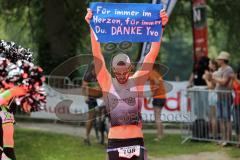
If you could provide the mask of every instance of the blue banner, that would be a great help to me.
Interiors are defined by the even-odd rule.
[[[93,12],[93,17],[90,23],[91,27],[94,31],[96,37],[98,41],[103,43],[110,42],[114,42],[116,43],[124,41],[135,42],[159,42],[160,40],[162,28],[162,24],[160,16],[160,12],[163,8],[163,4],[152,4],[130,3],[109,3],[97,2],[95,3],[91,3],[90,7]]]

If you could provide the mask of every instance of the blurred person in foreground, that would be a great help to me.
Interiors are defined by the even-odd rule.
[[[217,117],[220,122],[220,126],[222,137],[222,142],[219,143],[223,146],[226,146],[228,141],[230,141],[231,137],[231,133],[232,129],[231,124],[231,108],[233,100],[231,89],[232,91],[231,82],[231,76],[232,76],[234,72],[231,66],[229,65],[230,55],[228,52],[222,51],[217,58],[217,63],[218,61],[219,68],[217,72],[217,75],[213,76],[213,80],[216,84],[216,89],[218,92],[217,114]]]
[[[26,94],[27,94],[28,89],[22,86],[23,87],[19,87],[15,86],[17,87],[12,87],[11,89],[5,90],[2,88],[1,87],[0,100],[0,119],[1,123],[0,134],[0,159],[3,160],[16,160],[14,149],[14,124],[15,122],[13,113],[13,109],[11,106],[12,99],[15,97],[23,96]],[[27,104],[23,106],[22,107],[25,112],[29,112],[31,107],[30,108]]]
[[[155,121],[157,129],[157,138],[153,139],[156,141],[158,141],[163,138],[164,134],[164,127],[161,120],[161,112],[166,102],[166,90],[164,84],[164,82],[162,78],[161,73],[159,73],[159,65],[155,64],[154,65],[153,69],[150,73],[149,78],[150,86],[152,93],[153,97],[152,104],[154,109]]]
[[[235,94],[234,103],[234,118],[235,128],[237,136],[237,138],[238,142],[237,147],[240,148],[240,64],[235,75],[233,75],[232,82],[232,86]]]
[[[212,59],[209,62],[209,71],[206,70],[204,76],[203,74],[203,79],[204,79],[208,87],[209,92],[208,96],[208,100],[210,112],[209,115],[210,123],[209,127],[210,131],[210,137],[217,139],[217,118],[216,114],[217,106],[217,94],[215,90],[216,84],[211,77],[216,76],[218,68],[218,64],[216,60]]]

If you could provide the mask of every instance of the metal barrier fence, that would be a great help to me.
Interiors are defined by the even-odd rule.
[[[204,141],[223,142],[235,144],[240,143],[240,130],[239,132],[240,126],[240,109],[235,106],[233,100],[235,96],[233,91],[223,91],[209,90],[202,88],[192,88],[187,90],[182,91],[182,95],[187,96],[191,104],[191,108],[189,116],[190,121],[182,123],[181,131],[183,140],[182,144],[183,143],[190,139],[195,140]]]

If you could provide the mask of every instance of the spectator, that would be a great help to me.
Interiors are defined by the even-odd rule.
[[[220,127],[223,141],[221,143],[222,146],[226,146],[228,141],[230,141],[231,135],[231,123],[230,118],[231,120],[231,115],[230,110],[231,112],[232,98],[231,89],[232,89],[230,84],[231,80],[231,75],[234,73],[232,67],[229,66],[229,57],[230,57],[229,53],[222,51],[217,58],[217,61],[220,68],[218,70],[217,75],[213,76],[213,80],[214,80],[216,84],[216,88],[219,92],[218,97],[217,112],[217,116],[220,122]]]
[[[237,137],[238,142],[237,147],[240,148],[240,65],[239,67],[236,74],[233,77],[232,86],[234,90],[235,94],[234,105],[234,114],[235,119],[234,119],[236,131]]]
[[[149,76],[150,86],[152,92],[153,98],[152,104],[154,109],[155,121],[157,129],[157,139],[156,137],[155,141],[158,141],[163,138],[163,132],[164,128],[162,123],[161,120],[161,112],[166,102],[166,93],[164,83],[161,75],[158,70],[158,66],[159,65],[155,64],[152,71],[151,71]]]
[[[96,113],[95,108],[97,105],[96,97],[98,93],[97,94],[97,90],[94,90],[94,88],[96,89],[98,85],[97,81],[96,76],[93,65],[90,65],[87,72],[85,73],[83,81],[82,86],[84,90],[86,95],[87,95],[86,103],[88,104],[88,111],[89,109],[88,115],[88,119],[86,123],[86,139],[83,141],[87,144],[90,145],[90,134],[93,124],[95,124],[95,130],[97,138],[98,138],[98,134],[97,123],[94,123],[94,122],[96,118]]]
[[[196,55],[196,63],[195,61],[193,72],[190,77],[189,82],[189,87],[194,86],[206,86],[206,83],[204,79],[202,78],[205,72],[205,71],[209,69],[208,67],[209,63],[209,58],[205,56],[202,55],[201,52],[197,52]]]
[[[203,91],[207,88],[205,80],[204,81],[203,76],[206,70],[209,70],[208,66],[209,64],[209,58],[203,55],[202,56],[202,52],[197,52],[196,55],[196,62],[194,66],[193,72],[190,77],[189,82],[188,88],[192,87],[189,91],[192,100],[191,103],[193,107],[192,109],[195,117],[196,118],[194,119],[203,120],[207,119],[208,109],[208,101],[205,99],[208,99],[208,95],[206,91]]]
[[[102,101],[97,109],[98,117],[96,119],[97,123],[99,127],[98,126],[98,130],[100,133],[100,138],[99,143],[104,145],[105,143],[105,133],[108,134],[108,120],[106,106],[104,102],[105,101]]]
[[[216,94],[215,89],[216,85],[212,79],[212,77],[216,75],[217,74],[218,66],[217,61],[216,61],[212,59],[209,62],[209,71],[205,71],[205,75],[204,73],[203,78],[204,79],[208,87],[209,91],[208,97],[208,101],[210,109],[210,117],[209,115],[210,121],[210,125],[209,130],[210,128],[210,133],[215,140],[217,137],[217,119],[216,115],[217,97],[217,92]]]

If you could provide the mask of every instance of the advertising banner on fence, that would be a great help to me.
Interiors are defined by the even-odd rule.
[[[93,12],[93,17],[90,23],[91,27],[94,31],[96,37],[98,41],[103,43],[110,42],[120,42],[124,41],[137,42],[155,42],[160,41],[160,37],[162,28],[162,24],[159,13],[163,8],[163,4],[152,4],[130,3],[109,3],[98,2],[94,3],[90,3],[90,7]]]
[[[73,95],[61,94],[45,84],[45,88],[47,93],[47,106],[44,111],[31,113],[31,117],[33,118],[56,119],[66,121],[84,121],[87,117],[88,108],[83,96]],[[185,90],[187,86],[188,82],[168,82],[173,86],[173,90],[167,94],[167,102],[165,106],[162,111],[161,119],[166,122],[180,122],[184,121],[186,122],[190,121],[189,116],[190,103],[184,94],[186,92],[181,92],[181,90]],[[145,122],[150,122],[154,121],[154,114],[152,104],[149,98],[145,98],[142,108],[142,117]],[[99,98],[98,103],[99,107],[102,102]],[[146,89],[149,90],[149,86],[146,86]]]
[[[188,82],[168,82],[173,86],[173,90],[168,93],[167,96],[167,100],[166,104],[162,110],[161,116],[161,120],[165,122],[189,122],[190,120],[190,103],[188,99],[187,98],[186,92],[181,92],[187,89]],[[151,122],[155,120],[154,117],[153,107],[152,104],[152,100],[150,101],[146,98],[145,97],[144,102],[142,109],[142,116],[143,120],[147,122]]]

